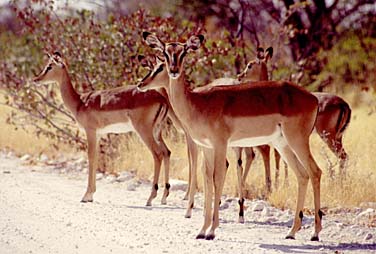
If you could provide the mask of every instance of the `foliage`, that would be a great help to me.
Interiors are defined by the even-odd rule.
[[[59,16],[55,11],[51,1],[43,0],[36,0],[25,6],[13,5],[13,10],[19,21],[22,29],[19,33],[5,32],[1,34],[0,59],[1,73],[0,82],[6,89],[6,104],[16,109],[8,119],[8,122],[26,129],[30,124],[36,127],[38,135],[44,135],[59,142],[66,142],[77,145],[81,148],[85,148],[85,143],[72,116],[65,108],[55,85],[39,87],[29,81],[43,66],[46,60],[45,51],[50,52],[59,51],[67,60],[71,77],[76,88],[80,93],[134,84],[146,74],[147,70],[141,68],[137,60],[137,54],[154,54],[150,48],[144,45],[140,36],[141,32],[146,30],[158,34],[162,40],[185,40],[194,33],[205,33],[204,29],[186,19],[179,24],[171,18],[164,18],[153,16],[146,10],[140,9],[126,16],[120,16],[109,13],[105,19],[96,18],[95,13],[87,10],[78,11],[66,10],[67,15]],[[241,57],[247,51],[245,46],[239,47],[241,41],[232,41],[224,29],[220,42],[208,39],[199,54],[200,58],[193,54],[188,58],[187,71],[190,80],[198,84],[203,84],[214,78],[226,76],[233,76],[240,71]],[[21,118],[19,112],[25,113]]]
[[[8,122],[27,130],[29,125],[33,125],[38,135],[43,135],[55,141],[75,144],[77,148],[85,148],[85,142],[70,112],[66,110],[60,98],[56,85],[38,86],[28,81],[41,70],[46,60],[45,51],[59,51],[68,61],[70,74],[76,88],[79,93],[134,84],[148,72],[137,63],[137,54],[154,54],[151,49],[144,44],[141,38],[141,32],[146,30],[155,33],[163,40],[185,40],[192,34],[203,33],[206,37],[204,44],[197,53],[191,54],[187,57],[186,72],[193,86],[201,86],[216,78],[233,77],[243,69],[247,61],[254,57],[256,46],[251,43],[250,37],[238,36],[233,32],[234,24],[219,29],[215,26],[215,31],[207,31],[203,21],[188,17],[191,9],[203,4],[196,2],[188,6],[184,15],[166,15],[159,7],[159,15],[155,16],[145,9],[140,9],[125,15],[109,12],[99,15],[91,11],[65,8],[57,13],[52,0],[32,0],[28,1],[14,0],[12,4],[12,11],[18,23],[19,31],[1,31],[0,36],[0,87],[4,88],[6,104],[15,109],[9,117]],[[335,45],[332,51],[323,50],[315,61],[307,61],[325,69],[323,73],[308,71],[309,78],[304,83],[316,78],[320,83],[334,73],[338,77],[347,77],[344,81],[354,79],[362,82],[367,78],[365,73],[374,73],[374,34],[369,34],[370,29],[363,30],[367,33],[358,39],[354,36]],[[279,57],[273,59],[273,79],[286,79],[293,73],[298,72],[297,65],[307,66],[304,61],[296,63],[287,60],[282,53],[283,48],[279,42],[276,52]],[[348,54],[356,56],[357,60],[347,64]],[[263,32],[279,38],[279,34],[273,34],[273,30],[267,29]],[[250,5],[241,5],[239,10],[248,6],[250,13],[256,10]],[[294,6],[296,12],[307,6],[303,4]],[[244,30],[250,16],[244,17]],[[182,10],[177,8],[169,14],[177,13]],[[367,25],[372,29],[374,23],[368,21]],[[177,6],[181,5],[185,1],[178,1]],[[360,46],[352,45],[360,41]],[[261,19],[263,15],[260,13],[257,17]],[[369,20],[375,20],[370,15]]]
[[[376,55],[376,38],[367,37],[364,40],[353,33],[349,33],[346,37],[344,37],[329,51],[321,51],[318,55],[319,61],[323,63],[323,71],[318,75],[317,80],[312,86],[317,87],[325,81],[329,79],[331,80],[330,84],[350,84],[353,86],[359,86],[364,89],[369,90],[372,86],[374,91],[376,91],[376,61],[375,63]]]
[[[321,50],[330,50],[345,33],[352,29],[375,31],[375,0],[350,0],[346,1],[308,0],[304,1],[290,0],[273,1],[269,0],[208,0],[202,1],[182,0],[179,11],[184,15],[203,22],[207,22],[207,17],[215,17],[215,23],[214,28],[221,27],[228,29],[233,38],[240,38],[249,40],[258,47],[266,43],[276,48],[282,43],[289,53],[284,55],[292,68],[299,70],[302,77],[300,81],[304,86],[312,83],[321,71],[321,63],[317,61],[316,55]]]

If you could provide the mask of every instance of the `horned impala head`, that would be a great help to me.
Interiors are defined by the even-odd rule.
[[[165,43],[162,41],[155,35],[148,32],[143,32],[142,36],[146,43],[148,45],[152,48],[159,51],[163,53],[164,58],[168,74],[170,78],[174,79],[178,79],[184,70],[183,69],[183,65],[185,58],[186,54],[191,51],[197,50],[201,45],[204,39],[204,35],[194,35],[189,38],[185,43],[175,42],[171,42]]]
[[[42,82],[55,81],[59,82],[62,78],[62,74],[61,70],[66,68],[67,66],[60,53],[55,51],[52,55],[48,53],[47,54],[49,59],[47,63],[41,72],[35,77],[33,79],[34,82]]]
[[[265,50],[261,47],[258,47],[256,55],[256,59],[253,60],[249,62],[248,63],[246,67],[237,77],[239,81],[245,81],[250,80],[254,81],[261,80],[267,80],[268,78],[267,67],[267,63],[269,59],[273,56],[273,49],[274,48],[270,47]]]

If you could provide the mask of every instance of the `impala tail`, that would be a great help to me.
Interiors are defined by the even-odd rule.
[[[347,128],[349,124],[351,117],[351,110],[350,106],[346,103],[342,103],[340,106],[340,113],[338,118],[336,127],[337,135],[342,135],[343,133]]]

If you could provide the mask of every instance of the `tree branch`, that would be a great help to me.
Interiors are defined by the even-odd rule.
[[[359,10],[359,8],[365,5],[374,3],[374,1],[372,0],[358,0],[355,5],[351,8],[347,10],[344,7],[343,9],[338,11],[339,13],[337,20],[334,20],[334,26],[336,27],[341,24],[344,20],[354,13]]]
[[[67,31],[65,27],[64,23],[53,9],[52,12],[60,24],[63,28],[66,33]],[[86,71],[83,72],[85,78],[88,83],[91,90],[95,90],[93,85]],[[76,50],[77,51],[79,52],[80,50],[78,46],[75,42],[73,38],[71,36],[71,43],[72,43]]]
[[[48,99],[43,96],[44,95],[37,90],[32,88],[30,89],[40,97],[42,101],[52,108],[56,110],[66,116],[70,119],[75,122],[76,121],[74,117],[72,115],[58,107],[54,104],[49,101]]]

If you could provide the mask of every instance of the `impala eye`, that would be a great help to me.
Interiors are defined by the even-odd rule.
[[[47,73],[49,71],[53,68],[51,67],[53,66],[49,65],[46,70]]]

